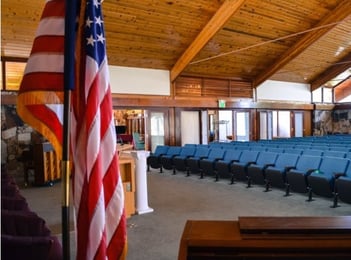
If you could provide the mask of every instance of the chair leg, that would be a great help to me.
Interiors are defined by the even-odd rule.
[[[247,177],[247,188],[251,188],[252,186],[251,187],[252,181],[250,177]]]
[[[160,173],[163,173],[163,169],[161,165],[160,169]]]
[[[284,184],[286,185],[286,192],[284,196],[286,196],[286,197],[291,195],[290,192],[290,184],[288,183]]]
[[[335,192],[333,194],[333,206],[332,204],[331,208],[335,208],[339,207],[338,202],[338,194],[339,193]]]
[[[217,170],[214,171],[215,175],[215,181],[217,182],[219,179],[219,175]]]
[[[200,170],[200,179],[203,179],[204,177],[203,170]]]
[[[234,184],[234,173],[231,173],[231,183],[229,184]]]
[[[270,182],[267,180],[265,180],[265,192],[271,191],[270,190]]]
[[[310,187],[306,188],[308,189],[308,200],[306,201],[310,202],[313,201],[312,196],[312,188]]]
[[[176,174],[176,170],[174,166],[173,168],[173,175],[175,175]]]
[[[186,177],[189,177],[190,175],[190,169],[187,167],[186,171],[187,173]]]

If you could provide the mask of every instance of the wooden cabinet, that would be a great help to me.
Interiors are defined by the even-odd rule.
[[[127,218],[134,214],[135,214],[135,189],[136,191],[135,182],[135,166],[134,159],[131,157],[127,155],[122,155],[119,159],[119,165],[120,173],[123,184],[125,199],[125,208],[126,216]]]
[[[46,142],[47,143],[36,144],[33,151],[34,165],[35,174],[34,177],[34,185],[52,185],[52,183],[61,179],[61,163],[52,146],[50,143]]]

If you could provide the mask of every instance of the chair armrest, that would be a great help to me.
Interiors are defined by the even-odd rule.
[[[324,172],[319,170],[320,169],[317,169],[313,171],[310,173],[322,174],[320,175],[324,174]]]
[[[288,171],[292,169],[296,169],[296,167],[294,166],[286,166],[285,169],[285,171]]]
[[[306,173],[309,175],[314,172],[318,170],[316,169],[309,169],[309,171],[308,169]]]
[[[333,174],[335,178],[338,178],[342,176],[346,176],[346,173],[336,172],[333,173]]]
[[[266,164],[263,166],[263,170],[265,170],[270,166],[275,166],[275,164]]]

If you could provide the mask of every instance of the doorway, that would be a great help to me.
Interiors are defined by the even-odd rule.
[[[200,144],[200,124],[199,111],[181,111],[180,117],[181,129],[181,143],[182,147],[183,145],[188,143],[195,144]]]

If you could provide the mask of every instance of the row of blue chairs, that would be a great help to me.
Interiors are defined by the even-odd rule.
[[[331,151],[351,152],[351,143],[346,142],[341,144],[307,144],[299,142],[297,143],[290,142],[288,143],[282,142],[284,143],[278,142],[213,142],[208,145],[210,147],[224,148],[243,149],[243,148],[248,149],[259,149],[263,150],[274,149],[289,149],[310,150]]]
[[[177,171],[186,172],[187,177],[191,174],[199,174],[201,179],[207,176],[213,176],[217,182],[219,178],[230,179],[231,185],[236,181],[242,181],[247,182],[247,187],[251,187],[253,184],[265,186],[265,191],[269,191],[273,188],[285,189],[285,196],[289,196],[291,191],[308,194],[308,201],[312,201],[312,194],[333,198],[333,207],[338,206],[338,199],[351,204],[351,158],[347,158],[343,156],[334,156],[319,154],[280,152],[261,150],[233,149],[214,147],[206,145],[196,145],[188,144],[183,146],[157,146],[155,152],[150,154],[147,160],[148,171],[151,168],[159,169],[162,174],[163,169],[172,170],[175,175]]]

